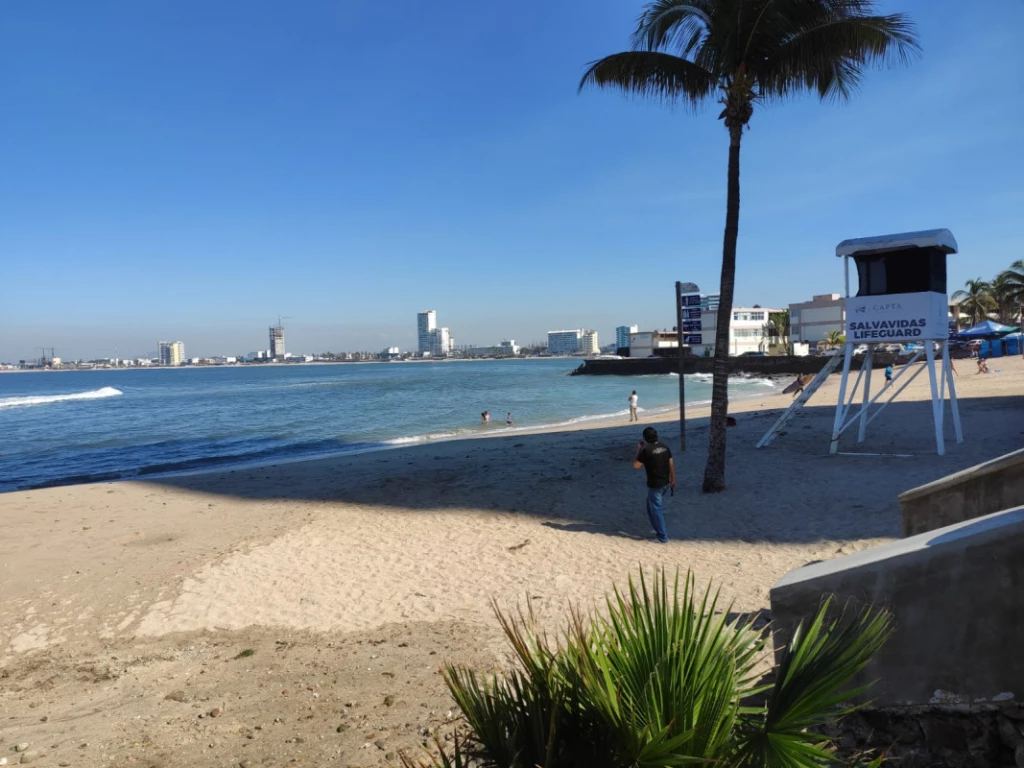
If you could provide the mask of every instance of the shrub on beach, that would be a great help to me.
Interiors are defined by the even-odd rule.
[[[628,768],[663,768],[704,763],[741,768],[790,768],[841,764],[831,744],[813,728],[853,710],[847,702],[862,691],[849,685],[890,633],[890,617],[879,611],[864,611],[854,617],[828,618],[834,613],[827,602],[812,620],[798,628],[767,683],[760,673],[770,651],[766,633],[754,630],[753,619],[734,619],[728,610],[718,611],[718,593],[696,591],[692,574],[672,580],[658,570],[649,584],[643,573],[623,592],[615,588],[607,601],[607,615],[572,613],[568,629],[557,643],[535,630],[531,613],[506,614],[494,607],[518,664],[501,677],[480,676],[471,669],[449,664],[444,677],[469,727],[470,734],[452,750],[423,762],[403,755],[405,768]]]

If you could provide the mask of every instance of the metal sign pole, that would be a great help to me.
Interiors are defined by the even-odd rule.
[[[677,321],[678,368],[679,390],[680,445],[680,451],[685,453],[686,447],[685,414],[685,392],[683,328],[682,293],[682,283],[678,280],[675,284],[675,298]]]

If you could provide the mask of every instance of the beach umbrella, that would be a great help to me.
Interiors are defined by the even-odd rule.
[[[1018,328],[1004,325],[994,321],[986,320],[972,327],[959,332],[956,337],[963,339],[988,338],[998,337],[1019,330]]]

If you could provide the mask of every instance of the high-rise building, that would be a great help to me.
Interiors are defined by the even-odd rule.
[[[182,365],[185,360],[185,352],[183,342],[179,341],[169,342],[161,340],[158,344],[158,357],[161,365],[172,366]]]
[[[637,333],[639,329],[638,325],[631,325],[629,326],[619,326],[615,329],[616,333],[616,348],[619,350],[628,349],[630,345],[629,340],[630,333]]]
[[[434,332],[436,329],[436,311],[432,310],[421,311],[417,315],[418,348],[419,354],[431,353],[434,343]]]
[[[283,359],[285,356],[285,339],[284,328],[281,324],[269,327],[270,357],[273,359]]]
[[[600,350],[597,331],[593,330],[583,330],[580,336],[579,347],[580,353],[587,354],[597,354]]]
[[[551,355],[570,355],[578,353],[580,349],[580,342],[583,331],[579,329],[570,330],[548,331],[548,350]]]

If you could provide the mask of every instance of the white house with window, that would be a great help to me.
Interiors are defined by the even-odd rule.
[[[752,307],[734,307],[729,337],[729,355],[736,356],[746,353],[767,353],[775,331],[769,321],[769,314],[783,310],[761,307],[756,305]],[[702,344],[691,346],[691,354],[698,356],[709,356],[714,354],[717,319],[717,310],[705,309],[701,314],[701,327]]]

